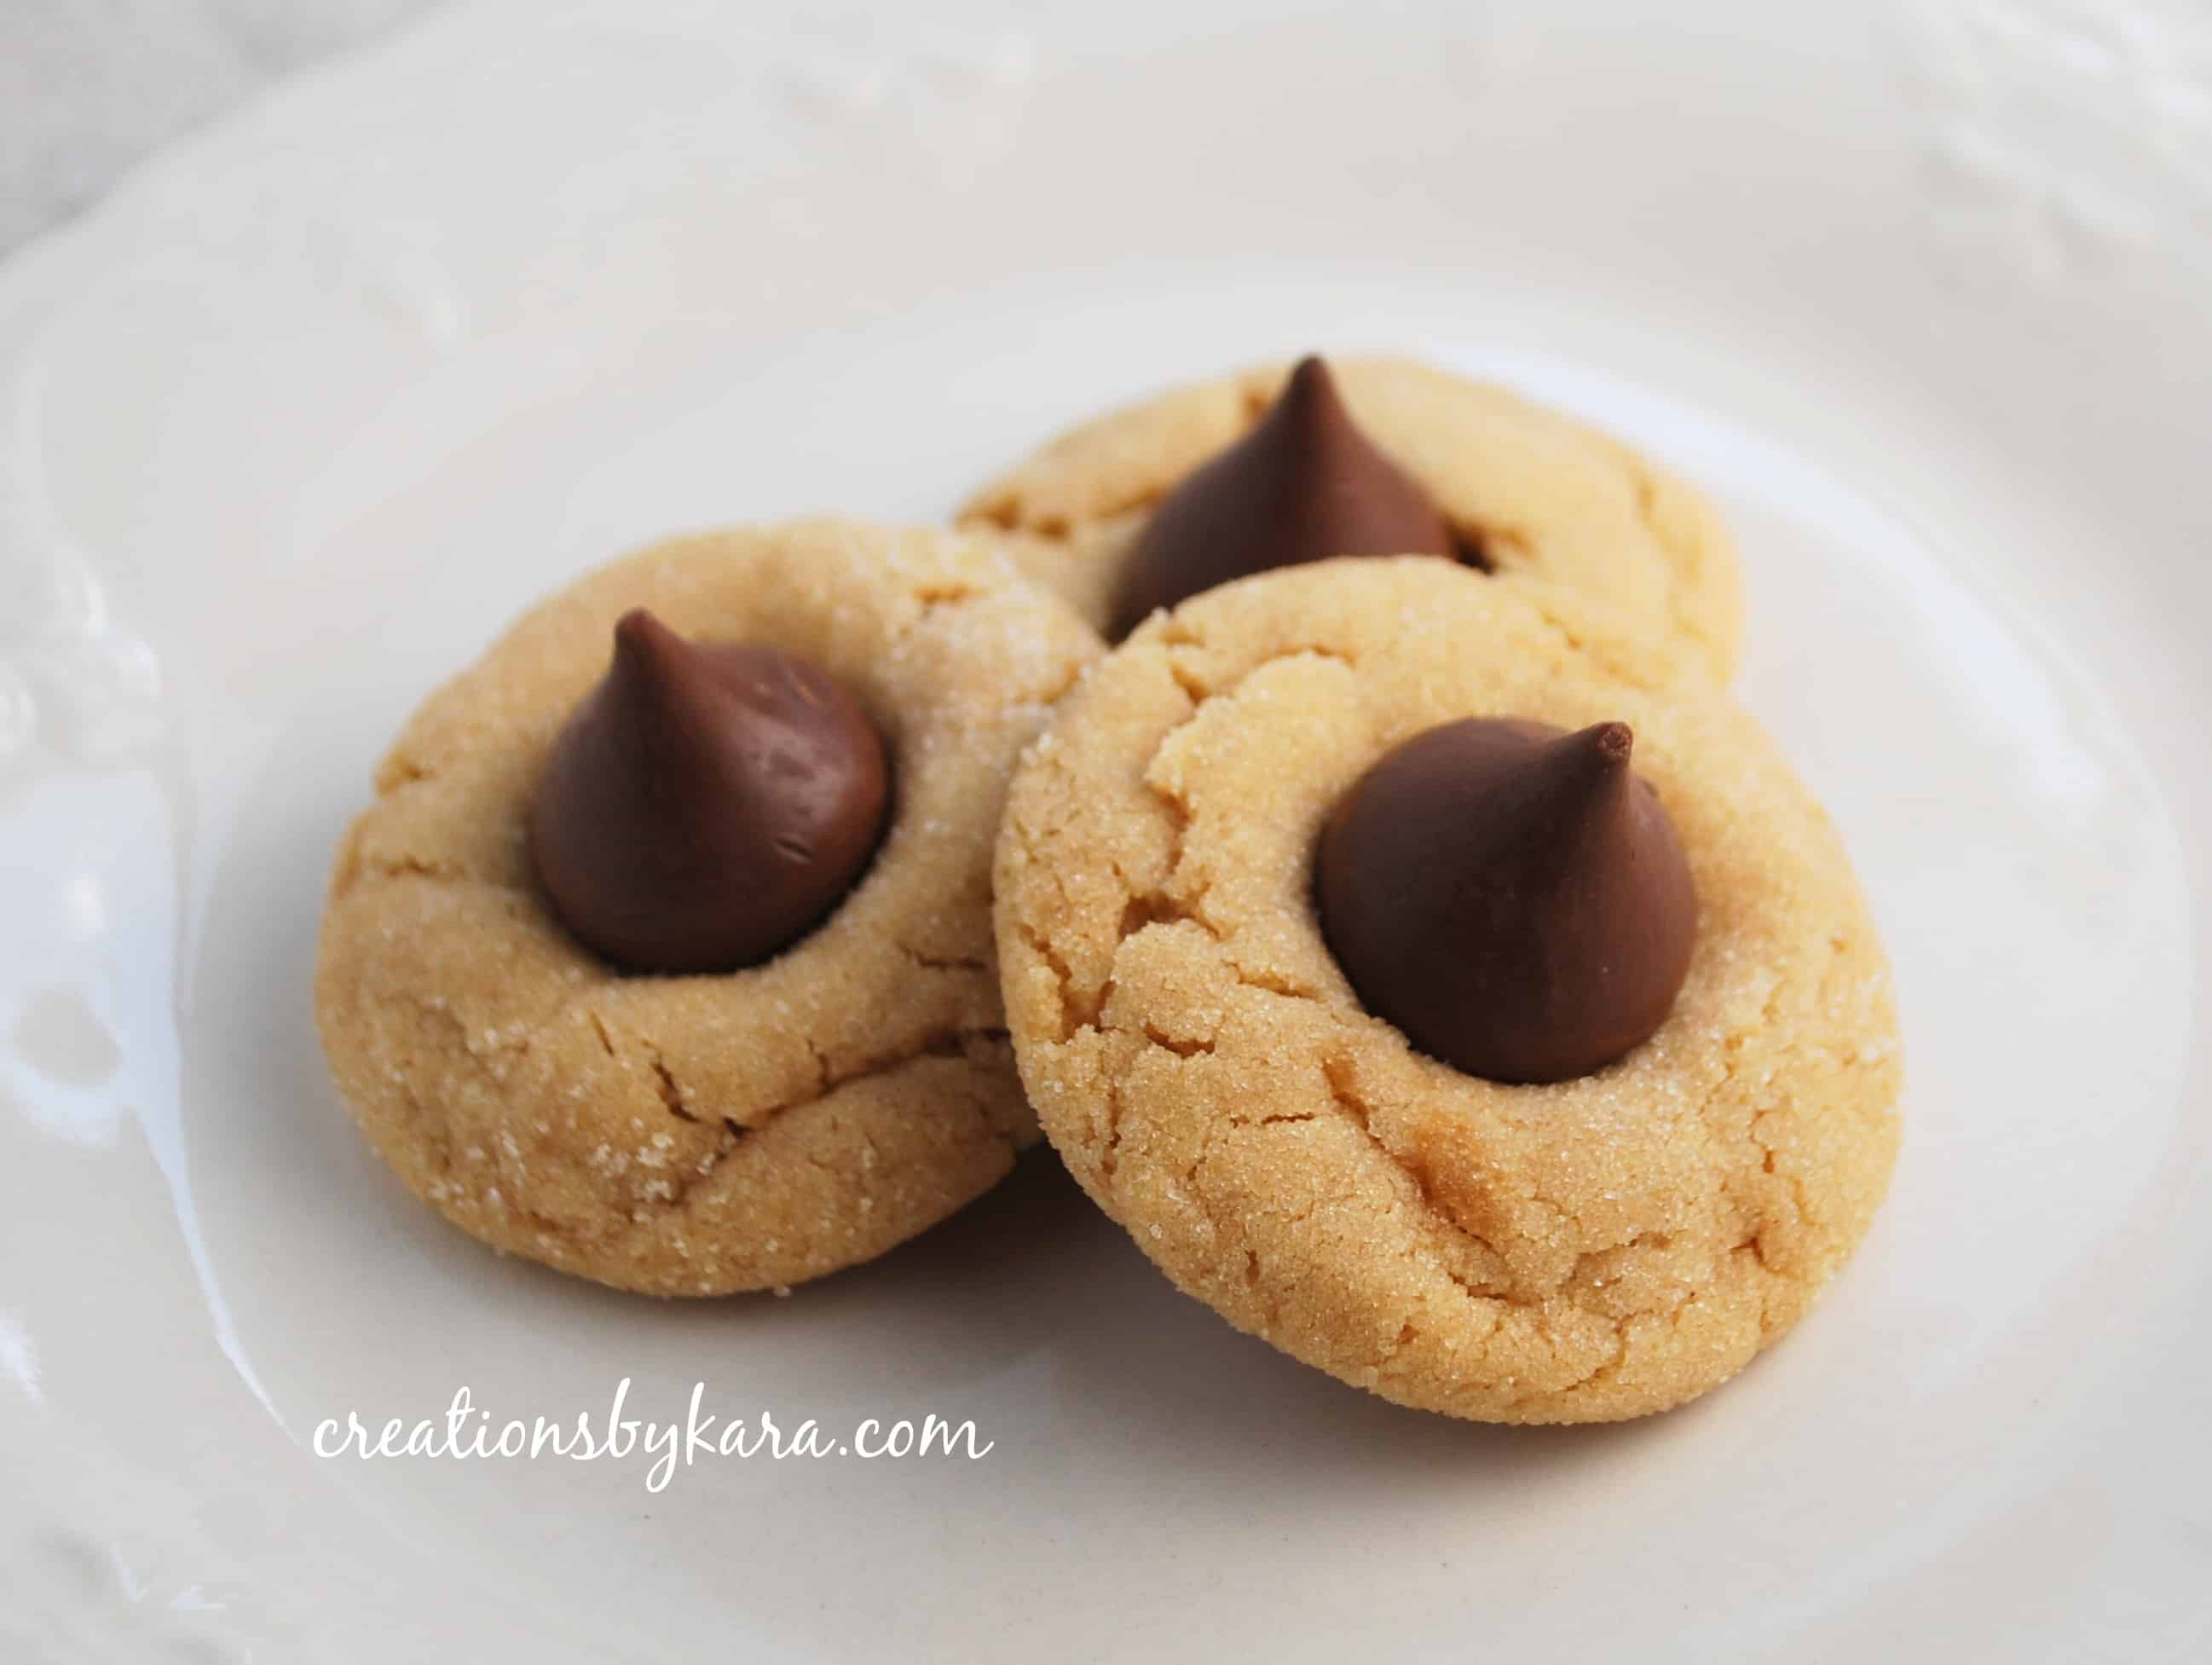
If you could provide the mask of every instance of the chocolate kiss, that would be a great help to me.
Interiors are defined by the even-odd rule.
[[[1632,731],[1615,721],[1571,732],[1521,720],[1466,720],[1424,731],[1383,755],[1334,806],[1316,849],[1316,897],[1326,941],[1369,1011],[1399,1027],[1419,1048],[1468,1073],[1508,1083],[1549,1083],[1590,1073],[1615,1060],[1651,1035],[1667,1017],[1689,968],[1698,908],[1690,872],[1668,817],[1649,786],[1630,770]]]
[[[529,842],[539,880],[559,917],[590,949],[629,971],[675,973],[728,970],[762,963],[804,934],[834,908],[864,871],[883,835],[890,781],[884,741],[858,702],[826,671],[763,646],[688,643],[641,608],[618,621],[609,672],[580,704],[554,742],[529,810]]]
[[[1131,553],[1121,576],[1110,635],[1118,640],[1158,609],[1230,580],[1267,569],[1345,556],[1425,554],[1457,557],[1460,545],[1423,490],[1355,427],[1323,361],[1310,355],[1297,364],[1274,404],[1243,438],[1190,474],[1158,504]]]

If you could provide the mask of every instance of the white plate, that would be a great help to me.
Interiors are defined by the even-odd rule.
[[[1098,4],[1060,18],[937,3],[910,20],[746,15],[703,3],[551,6],[474,5],[276,95],[143,172],[99,214],[0,273],[0,1657],[194,1660],[1268,1657],[2201,1659],[2212,1539],[2209,1006],[2194,970],[2211,941],[2212,26],[2200,4],[1417,6],[1403,12]],[[356,1141],[322,1075],[304,987],[326,859],[380,744],[413,702],[532,596],[625,544],[681,526],[819,508],[928,519],[1054,424],[1164,380],[1307,345],[1396,347],[1509,379],[1632,434],[1720,494],[1745,544],[1753,645],[1741,688],[1836,811],[1894,951],[1909,1042],[1908,1149],[1866,1249],[1802,1332],[1735,1383],[1675,1415],[1602,1431],[1486,1431],[1397,1410],[1304,1370],[1177,1297],[1044,1160],[923,1243],[793,1297],[673,1307],[623,1298],[487,1255],[408,1200]],[[599,1412],[626,1376],[634,1413],[678,1417],[695,1379],[722,1414],[972,1418],[994,1447],[981,1462],[704,1461],[650,1493],[645,1462],[322,1461],[309,1449],[321,1419],[437,1417],[462,1384],[498,1419]]]

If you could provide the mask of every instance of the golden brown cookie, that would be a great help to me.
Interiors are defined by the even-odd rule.
[[[1360,429],[1422,486],[1463,541],[1500,574],[1517,574],[1601,599],[1643,629],[1681,641],[1719,678],[1735,669],[1742,614],[1735,555],[1717,513],[1699,491],[1607,435],[1505,391],[1402,360],[1332,360],[1335,382]],[[1102,630],[1112,616],[1123,562],[1137,542],[1151,508],[1187,474],[1240,438],[1273,402],[1289,368],[1277,364],[1182,387],[1103,416],[1062,435],[975,495],[960,512],[961,522],[1023,534],[1014,557],[1028,572],[1060,592]]]
[[[377,799],[350,827],[338,852],[321,934],[314,1006],[333,1077],[365,1133],[410,1188],[485,1243],[610,1285],[659,1294],[711,1294],[787,1285],[870,1258],[942,1218],[997,1181],[1035,1133],[1004,1036],[989,921],[990,854],[1007,775],[1054,703],[1100,651],[1094,632],[1003,562],[992,538],[821,522],[680,538],[609,565],[538,606],[415,714],[376,775]],[[607,668],[615,620],[641,606],[693,639],[759,641],[822,667],[858,697],[890,749],[894,783],[890,828],[864,877],[821,925],[768,963],[724,975],[622,975],[583,948],[553,915],[535,881],[525,830],[532,788],[554,734]]]
[[[1297,1358],[1400,1402],[1486,1421],[1546,1422],[1622,1419],[1674,1406],[1727,1378],[1794,1323],[1861,1237],[1887,1187],[1898,1138],[1899,1045],[1884,957],[1836,834],[1759,726],[1674,651],[1553,586],[1482,577],[1428,558],[1334,561],[1249,578],[1155,617],[1088,676],[1017,773],[998,847],[996,920],[1009,1023],[1024,1083],[1047,1133],[1085,1188],[1180,1287]],[[1468,715],[1516,715],[1571,729],[1620,720],[1634,729],[1637,767],[1669,813],[1697,886],[1698,923],[1686,982],[1658,1031],[1613,1067],[1548,1086],[1502,1086],[1438,1064],[1362,1006],[1325,945],[1310,901],[1312,847],[1331,806],[1378,757],[1408,735]]]

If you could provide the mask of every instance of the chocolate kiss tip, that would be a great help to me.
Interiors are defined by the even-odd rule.
[[[1348,430],[1354,428],[1334,374],[1324,359],[1316,354],[1309,354],[1296,363],[1277,397],[1273,408],[1287,422],[1290,433],[1310,444],[1322,438],[1325,431],[1340,425]]]
[[[1615,766],[1625,766],[1630,759],[1633,744],[1633,732],[1627,724],[1617,720],[1594,725],[1575,738],[1587,744],[1593,751]]]
[[[615,625],[613,654],[608,675],[611,681],[635,686],[648,685],[666,688],[675,682],[697,673],[702,650],[684,639],[647,609],[640,606],[625,612]]]
[[[701,651],[661,621],[651,610],[641,606],[628,611],[618,619],[614,630],[614,663],[629,670],[641,670],[665,667],[672,662],[691,659]]]
[[[731,720],[719,696],[737,657],[758,657],[769,650],[696,644],[685,639],[645,607],[626,611],[615,623],[613,655],[603,684],[609,699],[626,710],[629,741],[664,757],[685,756],[694,748],[720,749],[714,734]]]
[[[648,609],[639,605],[628,611],[617,620],[614,633],[617,648],[634,650],[678,638]]]

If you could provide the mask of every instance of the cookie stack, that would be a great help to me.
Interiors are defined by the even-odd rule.
[[[1759,726],[1724,693],[1740,620],[1733,555],[1703,497],[1614,441],[1507,394],[1410,363],[1310,361],[1177,391],[1063,436],[975,498],[952,533],[821,522],[683,539],[606,567],[527,616],[408,724],[339,852],[320,946],[315,1003],[331,1071],[356,1119],[413,1190],[486,1243],[608,1284],[668,1296],[787,1286],[878,1255],[979,1195],[1042,1130],[1080,1184],[1182,1289],[1298,1358],[1401,1402],[1492,1422],[1600,1421],[1666,1408],[1716,1385],[1790,1327],[1860,1239],[1885,1189],[1898,1139],[1896,1029],[1882,952],[1833,829]]]

